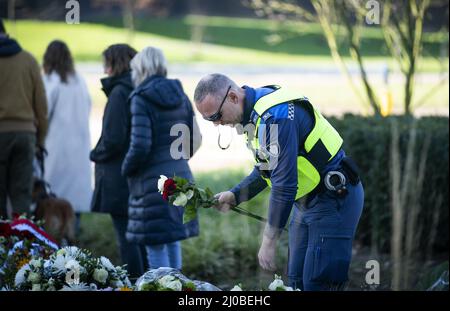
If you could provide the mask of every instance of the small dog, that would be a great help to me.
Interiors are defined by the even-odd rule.
[[[47,183],[40,179],[35,179],[33,187],[32,200],[36,205],[34,213],[36,220],[44,220],[44,230],[54,238],[59,245],[64,244],[72,245],[75,241],[75,215],[71,204],[66,200],[57,198],[55,194],[47,191]]]

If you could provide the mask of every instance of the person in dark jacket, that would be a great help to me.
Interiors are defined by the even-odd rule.
[[[132,277],[137,277],[143,274],[144,270],[143,262],[144,257],[141,253],[141,247],[137,244],[128,243],[125,236],[128,220],[128,201],[129,193],[126,178],[121,175],[121,166],[129,145],[130,113],[127,100],[133,89],[130,68],[130,62],[137,52],[127,44],[116,44],[109,47],[103,52],[104,64],[104,69],[108,77],[101,80],[104,91],[108,99],[104,112],[101,136],[94,150],[91,151],[90,158],[95,164],[95,188],[91,208],[93,212],[109,213],[112,218],[118,241],[122,262],[128,265],[127,269]]]
[[[130,147],[123,163],[122,172],[128,179],[130,192],[129,207],[129,219],[127,231],[127,237],[129,241],[146,245],[149,265],[152,269],[164,266],[180,269],[182,265],[180,240],[199,235],[199,227],[197,218],[186,224],[182,222],[183,209],[169,204],[163,200],[161,195],[158,191],[157,182],[161,175],[172,176],[177,176],[193,180],[192,174],[186,159],[194,152],[179,158],[171,156],[171,145],[175,140],[184,139],[171,133],[174,125],[181,125],[188,126],[190,133],[194,133],[196,125],[192,106],[179,81],[166,78],[167,73],[165,57],[160,49],[148,47],[135,56],[131,62],[132,78],[136,88],[130,96],[132,121]],[[196,146],[192,146],[190,150],[194,151]]]

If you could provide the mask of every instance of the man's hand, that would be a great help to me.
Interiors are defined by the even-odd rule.
[[[265,236],[263,236],[263,240],[258,254],[259,263],[262,268],[269,271],[274,271],[276,270],[275,259],[275,255],[276,249],[277,239],[271,239]]]
[[[216,194],[214,197],[218,199],[218,203],[213,207],[220,211],[225,213],[229,211],[232,207],[236,206],[236,202],[234,194],[230,191],[227,191]]]

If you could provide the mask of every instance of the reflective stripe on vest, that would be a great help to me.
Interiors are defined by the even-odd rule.
[[[259,148],[258,129],[260,125],[262,115],[269,109],[282,103],[291,102],[298,104],[305,105],[308,111],[311,111],[314,115],[314,124],[313,128],[307,137],[304,144],[304,148],[306,155],[297,157],[297,172],[298,176],[296,200],[304,196],[314,190],[319,183],[321,178],[320,173],[331,159],[336,155],[342,146],[343,140],[339,134],[325,118],[321,114],[318,110],[311,105],[306,97],[293,90],[274,86],[276,90],[259,98],[254,105],[254,109],[258,116],[256,124],[256,132],[253,138],[252,145],[255,150],[255,161],[261,161],[256,157]],[[270,187],[271,185],[270,179],[263,177]]]

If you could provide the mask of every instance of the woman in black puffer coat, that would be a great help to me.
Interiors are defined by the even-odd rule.
[[[122,172],[128,179],[130,192],[127,237],[130,242],[144,244],[146,248],[150,268],[156,268],[164,266],[180,269],[182,265],[180,240],[199,235],[199,227],[197,218],[186,224],[182,223],[183,208],[170,205],[164,200],[158,191],[157,182],[161,175],[184,177],[192,181],[193,177],[186,158],[193,154],[188,155],[183,158],[175,159],[171,156],[170,148],[173,141],[179,139],[179,135],[171,136],[171,129],[174,125],[181,124],[189,127],[191,134],[196,126],[192,106],[179,81],[166,78],[166,62],[162,52],[157,48],[147,47],[133,58],[131,64],[133,81],[136,88],[130,96],[132,120],[130,147],[122,166]],[[197,146],[191,146],[192,151]]]
[[[127,265],[127,269],[132,277],[137,277],[143,274],[145,254],[141,253],[146,250],[137,244],[132,244],[127,241],[125,236],[128,220],[128,204],[129,192],[126,178],[121,175],[121,166],[129,146],[129,135],[131,119],[128,98],[133,89],[133,85],[131,79],[130,62],[137,52],[127,44],[117,44],[109,47],[103,52],[105,73],[109,76],[101,80],[104,91],[108,99],[104,112],[101,136],[95,148],[91,151],[90,158],[95,164],[95,188],[91,206],[93,212],[109,213],[112,218],[118,241],[122,262]]]

